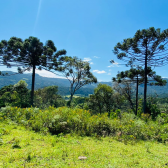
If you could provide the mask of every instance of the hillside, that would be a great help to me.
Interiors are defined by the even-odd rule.
[[[83,137],[67,135],[63,136],[59,136],[45,135],[33,132],[15,124],[11,124],[3,122],[2,121],[0,125],[1,127],[0,131],[4,134],[1,137],[1,144],[0,153],[1,157],[0,162],[0,167],[16,168],[19,167],[48,167],[52,168],[57,167],[83,168],[96,167],[135,167],[133,166],[140,167],[161,167],[167,164],[167,160],[165,156],[167,155],[167,149],[166,145],[155,142],[143,142],[135,143],[134,145],[121,143],[110,137],[103,138]],[[80,157],[84,155],[86,159],[80,161]]]
[[[167,167],[168,162],[167,159],[167,145],[168,141],[167,136],[167,127],[168,115],[159,116],[154,122],[149,117],[147,122],[143,115],[141,118],[125,111],[120,114],[120,117],[113,112],[113,117],[108,117],[107,113],[94,115],[91,115],[89,111],[82,109],[63,107],[58,108],[50,107],[45,109],[33,108],[26,108],[10,107],[8,106],[0,109],[0,119],[0,167],[7,168],[31,168],[41,168],[39,167],[53,168],[57,167],[64,168],[88,168],[92,167],[97,168],[114,168],[146,167]]]
[[[47,86],[51,86],[55,85],[58,86],[59,90],[59,94],[62,95],[68,95],[69,93],[69,88],[70,84],[68,80],[67,79],[57,78],[51,78],[43,77],[37,74],[36,73],[35,80],[35,89],[43,88]],[[32,77],[31,73],[25,74],[20,74],[12,75],[15,72],[7,71],[2,72],[5,73],[11,74],[11,76],[0,76],[0,88],[1,88],[8,85],[12,84],[13,85],[17,83],[17,82],[21,80],[25,80],[28,85],[28,89],[31,89],[31,83]],[[94,89],[97,85],[98,83],[96,84],[86,85],[76,92],[76,94],[80,94],[86,96],[90,95],[88,94],[93,94]],[[110,82],[101,82],[110,85],[112,85],[112,83]]]
[[[70,84],[68,80],[67,79],[57,78],[51,78],[43,77],[37,74],[36,73],[35,82],[35,89],[44,88],[42,87],[57,85],[59,90],[59,94],[63,96],[69,94],[69,88]],[[12,84],[13,85],[15,84],[22,79],[26,81],[28,85],[28,89],[31,89],[31,77],[32,77],[31,73],[27,73],[29,74],[19,74],[8,76],[0,76],[0,88],[2,88],[4,86]],[[99,82],[96,84],[86,85],[77,91],[76,94],[80,94],[84,96],[88,96],[89,94],[93,94],[94,90],[94,89],[99,83],[106,84],[112,86],[112,82]],[[156,93],[156,94],[164,96],[166,94],[168,94],[168,83],[167,84],[166,86],[152,86],[148,85],[148,94],[152,94]],[[139,87],[139,94],[142,95],[143,93],[143,85],[142,83]],[[14,74],[14,72],[9,71],[5,71],[2,73]],[[168,79],[166,78],[164,79],[168,82]]]

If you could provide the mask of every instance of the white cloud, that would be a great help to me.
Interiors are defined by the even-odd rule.
[[[94,56],[94,58],[99,58],[101,57]]]
[[[88,62],[91,64],[95,64],[92,62],[90,62],[92,59],[88,57],[89,58],[84,58],[83,61]]]
[[[93,70],[93,72],[100,74],[107,73],[103,70],[101,71],[97,70]]]
[[[85,58],[82,60],[88,62],[92,60],[93,59],[87,58]]]
[[[43,77],[54,78],[60,78],[67,79],[65,77],[58,75],[55,74],[45,70],[40,70],[36,69],[35,73]],[[25,73],[32,73],[32,70],[28,71],[25,71]]]
[[[111,73],[109,73],[106,75],[111,75]]]
[[[119,64],[120,63],[114,62],[116,63],[112,63],[109,67],[108,65],[108,68],[113,67],[119,67],[118,63]]]
[[[41,76],[51,78],[62,78],[67,79],[64,77],[59,75],[63,75],[61,74],[57,75],[48,71],[41,69],[43,70],[39,70],[37,69],[36,68],[35,73],[40,75]],[[17,67],[7,68],[4,66],[2,66],[1,69],[1,71],[7,71],[18,72]],[[27,71],[23,72],[27,74],[28,73],[32,73],[32,69],[29,70],[31,71]]]
[[[64,78],[65,80],[65,77],[57,75],[48,71],[44,70],[36,70],[36,73],[40,75],[41,76],[51,78]]]

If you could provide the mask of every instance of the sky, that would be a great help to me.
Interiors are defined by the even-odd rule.
[[[115,77],[118,72],[130,69],[121,64],[126,63],[117,59],[113,52],[114,47],[118,42],[122,42],[126,38],[132,38],[138,29],[146,29],[150,27],[160,28],[164,30],[168,28],[168,0],[90,0],[5,0],[0,0],[0,40],[8,40],[13,36],[21,38],[24,40],[30,36],[34,36],[44,43],[48,40],[52,40],[57,48],[57,50],[65,49],[68,56],[76,56],[81,59],[90,63],[92,73],[97,77],[98,81],[111,81],[112,77]],[[152,69],[163,77],[168,77],[168,66],[164,66],[162,67]],[[49,77],[60,77],[42,70],[43,71],[37,71],[38,74]],[[6,69],[6,67],[1,67],[1,70],[11,70],[16,71],[16,68]],[[117,63],[112,65],[110,61],[112,59]]]

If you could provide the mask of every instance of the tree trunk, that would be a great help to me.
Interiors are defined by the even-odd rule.
[[[145,61],[145,76],[144,89],[144,108],[143,106],[144,110],[143,108],[144,113],[148,113],[146,111],[146,101],[147,87],[147,57],[148,53],[147,52],[148,50],[147,45],[147,41],[146,43],[146,48]]]
[[[70,91],[70,95],[71,93],[70,99],[67,105],[70,107],[72,100],[74,91],[73,90],[73,84],[71,84]]]
[[[73,96],[72,92],[71,94],[69,104],[68,103],[69,107],[70,107],[72,100]]]
[[[34,95],[34,91],[35,79],[35,68],[36,68],[34,63],[32,73],[32,82],[31,95],[31,106],[33,106]]]
[[[138,76],[137,74],[137,78],[136,91],[136,111],[135,115],[137,115],[138,107]]]

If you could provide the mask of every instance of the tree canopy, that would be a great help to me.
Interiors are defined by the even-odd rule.
[[[129,69],[131,70],[122,71],[119,73],[118,73],[116,78],[113,77],[113,82],[121,83],[123,84],[122,80],[123,81],[124,79],[124,85],[128,87],[124,88],[127,89],[129,88],[128,85],[129,82],[135,82],[136,84],[136,111],[133,107],[133,103],[131,99],[131,96],[127,93],[131,93],[127,91],[125,95],[126,95],[126,99],[127,97],[129,102],[130,102],[131,106],[137,116],[138,100],[138,85],[144,82],[145,77],[144,76],[144,69],[141,68],[143,67],[138,67],[137,69],[133,68]],[[155,71],[152,71],[151,67],[147,67],[148,83],[149,81],[150,85],[161,86],[165,86],[167,82],[167,81],[162,79],[161,76],[158,75],[157,76]],[[123,90],[123,88],[119,88],[122,90]],[[127,85],[126,83],[127,81]]]
[[[96,113],[100,112],[98,113],[108,112],[110,115],[111,110],[115,110],[117,108],[121,105],[123,101],[123,97],[119,95],[115,92],[111,86],[104,84],[98,84],[98,85],[94,90],[94,94],[90,95],[88,99],[88,108],[92,110],[95,114]]]
[[[33,105],[34,90],[35,78],[35,69],[37,68],[41,70],[42,69],[48,69],[52,67],[51,61],[56,58],[62,55],[66,54],[66,50],[62,50],[57,52],[57,49],[54,44],[52,40],[48,40],[44,46],[42,42],[37,38],[31,36],[27,39],[23,40],[19,38],[15,37],[11,37],[9,41],[3,41],[3,46],[1,47],[3,51],[3,63],[9,66],[15,62],[15,64],[18,64],[20,72],[24,71],[25,69],[29,71],[31,67],[32,69],[32,80],[31,99],[31,104]]]
[[[162,66],[168,63],[168,29],[162,31],[162,33],[160,29],[156,29],[152,27],[148,29],[138,30],[135,34],[133,38],[130,38],[124,39],[122,43],[117,43],[117,44],[114,48],[114,54],[116,54],[118,59],[125,60],[129,64],[135,63],[144,66],[145,79],[144,82],[144,111],[146,114],[146,103],[147,83],[147,67],[156,66]]]
[[[69,105],[70,105],[74,94],[75,94],[76,91],[85,85],[93,83],[97,83],[97,79],[90,71],[91,68],[88,62],[83,61],[80,59],[76,57],[64,56],[66,57],[60,57],[59,61],[55,61],[53,70],[58,71],[60,71],[63,75],[65,77],[69,80],[70,84],[70,98]]]

